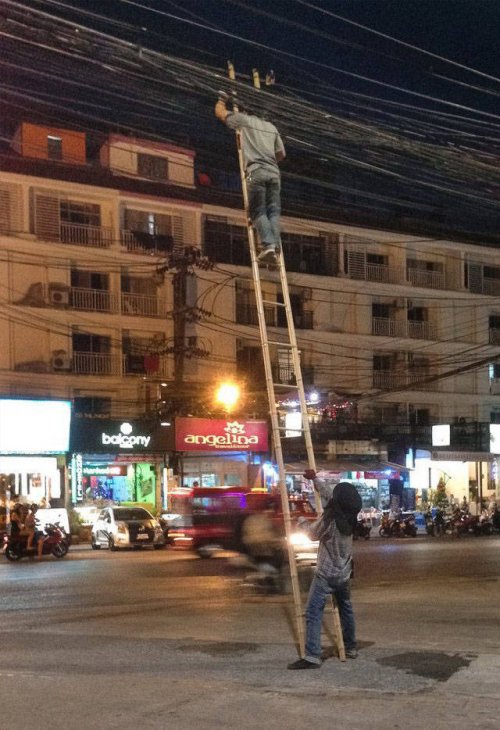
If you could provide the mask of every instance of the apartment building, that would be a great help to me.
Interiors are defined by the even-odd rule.
[[[89,160],[84,132],[23,123],[0,159],[0,231],[1,303],[0,393],[5,397],[70,399],[75,415],[127,420],[150,417],[182,383],[208,387],[224,376],[236,376],[245,384],[247,412],[260,414],[265,388],[244,217],[239,196],[197,181],[194,150],[112,134],[101,142],[98,155]],[[355,425],[359,437],[378,437],[383,424],[396,436],[405,428],[429,427],[434,424],[494,423],[500,420],[500,251],[492,245],[433,239],[344,225],[329,220],[325,207],[316,219],[284,215],[282,243],[312,420],[325,428],[339,423]],[[278,344],[284,324],[276,272],[262,271],[267,320]],[[274,376],[286,407],[287,388],[295,379],[287,348],[272,344]],[[193,247],[215,266],[197,268]]]

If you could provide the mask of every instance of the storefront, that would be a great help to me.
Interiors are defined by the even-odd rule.
[[[202,487],[231,486],[255,488],[262,486],[262,455],[268,451],[268,433],[267,422],[263,420],[240,420],[189,418],[175,418],[175,446],[179,459],[179,486],[192,487],[198,485]]]
[[[71,456],[70,479],[72,504],[81,508],[110,503],[137,502],[144,503],[152,508],[162,506],[163,477],[169,454],[172,449],[172,429],[146,419],[124,421],[120,420],[75,418],[72,422],[71,433]]]
[[[321,459],[316,462],[317,475],[323,480],[334,485],[341,481],[348,481],[356,487],[361,496],[363,509],[377,509],[401,508],[405,510],[413,510],[415,506],[415,490],[409,485],[409,470],[400,465],[380,460],[327,460]],[[312,488],[309,482],[303,478],[303,472],[309,468],[307,461],[285,462],[288,491],[296,494],[300,493],[313,500]]]
[[[4,506],[8,498],[19,497],[24,501],[35,502],[43,506],[49,504],[54,507],[63,506],[65,497],[66,455],[69,449],[69,443],[71,412],[71,402],[65,401],[14,399],[0,399],[0,501]]]

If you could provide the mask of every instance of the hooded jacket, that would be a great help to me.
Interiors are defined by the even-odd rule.
[[[321,516],[306,528],[310,537],[315,540],[319,540],[319,545],[316,566],[316,573],[325,579],[332,585],[343,585],[349,580],[352,570],[352,552],[353,532],[362,503],[359,494],[353,485],[347,482],[340,482],[334,488]],[[326,487],[321,480],[315,478],[315,485],[322,497],[326,497]]]

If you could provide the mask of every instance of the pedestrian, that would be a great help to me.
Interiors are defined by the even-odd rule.
[[[319,545],[315,572],[309,593],[306,609],[306,637],[304,657],[288,665],[288,669],[296,670],[317,668],[321,666],[321,633],[323,613],[328,596],[333,595],[339,611],[346,656],[353,659],[357,658],[357,647],[355,631],[355,622],[350,593],[350,580],[352,572],[352,556],[353,534],[362,502],[360,495],[354,486],[348,482],[340,482],[332,489],[316,476],[314,470],[307,470],[304,474],[305,478],[313,480],[323,502],[328,499],[321,516],[314,523],[310,523],[304,518],[299,520],[300,526],[315,540],[319,540]]]
[[[243,109],[239,112],[227,110],[227,98],[219,98],[215,107],[215,116],[233,130],[239,130],[241,134],[241,146],[249,200],[249,214],[253,225],[257,231],[262,249],[257,260],[264,262],[272,262],[280,249],[281,179],[278,163],[282,161],[286,155],[284,146],[277,128],[271,123],[249,109]]]

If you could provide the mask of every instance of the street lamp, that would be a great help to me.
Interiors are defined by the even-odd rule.
[[[235,383],[225,382],[226,383],[221,383],[217,389],[215,396],[215,400],[222,405],[227,412],[231,411],[239,399],[241,391],[239,386]]]

